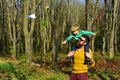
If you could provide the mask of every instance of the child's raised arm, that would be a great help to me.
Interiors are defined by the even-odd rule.
[[[68,36],[62,43],[63,44],[65,44],[73,38],[74,36],[72,34]]]
[[[82,30],[75,36],[77,37],[81,37],[83,34],[88,35],[96,35],[94,32]]]

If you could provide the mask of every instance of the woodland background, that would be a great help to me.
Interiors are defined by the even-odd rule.
[[[80,24],[81,28],[82,29],[95,32],[97,36],[89,36],[91,37],[91,41],[90,45],[93,52],[96,56],[100,55],[99,59],[102,60],[104,56],[106,60],[106,56],[107,57],[107,61],[116,61],[115,57],[119,55],[120,49],[119,51],[120,45],[120,19],[120,0],[0,0],[0,56],[7,57],[11,57],[11,60],[24,62],[26,65],[30,65],[34,62],[39,63],[39,66],[51,66],[53,70],[54,68],[55,70],[60,67],[59,62],[60,64],[60,55],[64,56],[65,59],[66,55],[70,49],[70,45],[68,42],[67,45],[62,45],[62,41],[70,34],[70,29],[72,24],[76,23]],[[26,17],[31,14],[35,14],[36,18],[34,19]],[[108,74],[105,74],[105,80],[107,75],[108,78]],[[100,63],[101,65],[104,64],[105,63]],[[98,69],[99,67],[100,65],[98,65]],[[120,67],[120,65],[117,66]],[[118,62],[118,57],[117,60]],[[106,62],[105,65],[107,64]]]

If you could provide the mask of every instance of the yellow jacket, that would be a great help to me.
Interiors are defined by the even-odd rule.
[[[88,65],[86,64],[84,64],[85,59],[85,55],[84,48],[82,49],[77,49],[74,54],[74,60],[73,69],[72,73],[76,73],[76,74],[88,72]],[[91,50],[89,50],[89,54],[90,52],[92,59],[93,57],[93,55]],[[95,65],[95,61],[91,66],[93,67]],[[94,59],[93,58],[93,60],[94,60]]]

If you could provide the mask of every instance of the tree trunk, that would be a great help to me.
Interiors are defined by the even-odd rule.
[[[94,31],[92,30],[96,28],[94,28],[95,26],[93,24],[94,21],[97,16],[97,12],[98,8],[97,9],[99,0],[96,0],[96,1],[95,5],[93,2],[95,1],[91,0],[86,0],[86,24],[87,30],[92,31]],[[92,50],[94,51],[94,41],[95,37],[93,37],[91,43]]]
[[[113,58],[114,54],[114,26],[112,29],[110,41],[110,58]]]
[[[119,10],[120,1],[118,0],[116,7],[117,8],[116,11],[116,18],[115,23],[116,21],[115,30],[115,51],[117,54],[118,50],[118,44],[117,46],[118,42],[118,38],[117,35],[119,27],[118,29],[119,22],[118,24],[119,19],[118,16],[119,12],[118,14]]]
[[[27,64],[31,63],[32,59],[32,43],[31,39],[32,39],[31,35],[28,34],[25,38],[25,50],[27,57]]]
[[[113,58],[115,53],[114,48],[114,43],[115,39],[114,41],[115,37],[115,32],[116,22],[117,16],[116,12],[117,10],[118,0],[113,0],[113,3],[111,3],[115,6],[114,7],[113,17],[112,22],[113,20],[112,29],[110,43],[110,58]]]
[[[102,39],[103,41],[102,50],[102,54],[105,55],[105,50],[106,52],[105,48],[106,50],[106,39],[104,35]]]
[[[92,39],[91,44],[92,42],[92,52],[94,53],[95,48],[94,50],[94,44],[95,36],[93,36]]]
[[[24,30],[25,40],[25,52],[27,56],[27,64],[31,63],[32,59],[32,53],[33,47],[32,49],[33,45],[33,37],[32,34],[33,36],[34,26],[34,19],[31,20],[31,24],[29,25],[28,26],[28,21],[27,17],[28,13],[28,8],[29,4],[28,6],[29,1],[28,0],[24,0],[24,26],[23,30],[24,28],[23,32]],[[30,12],[35,13],[35,0],[33,0],[32,3],[33,4],[32,7],[32,11]],[[30,29],[29,30],[29,28],[30,28]]]
[[[57,69],[58,67],[58,59],[57,61],[58,56],[57,52],[58,48],[57,45],[58,47],[57,40],[57,35],[56,37],[57,32],[56,34],[57,30],[53,30],[57,28],[56,27],[54,24],[52,27],[52,35],[55,35],[53,36],[52,37],[52,50],[53,56],[53,60],[52,64],[54,69]]]
[[[16,37],[17,33],[16,34],[17,30],[18,26],[17,28],[15,23],[16,21],[16,8],[13,6],[16,4],[13,4],[17,2],[12,1],[14,2],[9,3],[7,8],[8,14],[7,21],[8,19],[7,23],[8,21],[8,27],[9,31],[8,29],[9,33],[10,39],[11,44],[8,46],[12,46],[12,47],[14,51],[15,52],[11,53],[13,58],[11,59],[16,60],[16,54],[17,50],[16,52],[17,44],[16,46],[17,39],[17,35]],[[12,11],[11,9],[12,7]]]
[[[103,42],[102,47],[102,54],[105,55],[106,49],[106,42],[108,39],[106,41],[107,36],[108,32],[107,34],[108,26],[108,10],[107,1],[106,0],[104,1],[105,5],[105,9],[104,18],[104,23],[105,21],[102,31],[103,32],[102,36],[103,34],[102,39]]]

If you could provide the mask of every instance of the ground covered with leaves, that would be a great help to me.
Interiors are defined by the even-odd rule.
[[[12,60],[8,57],[0,57],[0,80],[69,80],[71,71],[72,71],[72,62],[68,61],[67,60],[64,55],[66,54],[58,54],[59,58],[58,61],[59,65],[58,69],[54,70],[51,66],[51,62],[50,58],[47,57],[41,58],[37,54],[37,57],[33,58],[33,62],[28,66],[25,62],[25,57],[23,57],[18,61],[14,61]],[[119,61],[120,63],[120,56],[118,55],[113,58],[114,59],[109,59],[108,56],[104,56],[99,53],[95,53],[94,56],[95,56],[95,60],[96,64],[94,68],[90,68],[89,71],[89,76],[90,80],[119,80],[120,78],[120,66]]]

